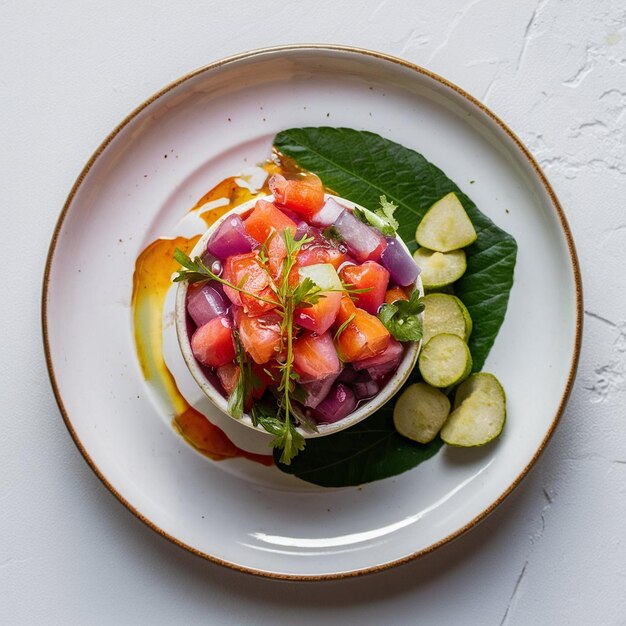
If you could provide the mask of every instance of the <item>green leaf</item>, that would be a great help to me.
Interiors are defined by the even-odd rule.
[[[299,166],[320,176],[325,186],[333,189],[337,194],[365,207],[377,207],[383,195],[386,201],[398,206],[391,216],[399,223],[397,231],[412,252],[416,249],[415,230],[427,210],[448,192],[455,192],[470,217],[478,235],[477,241],[466,249],[468,271],[455,285],[455,293],[465,304],[474,322],[474,328],[469,344],[476,372],[482,368],[504,318],[512,285],[517,248],[514,238],[498,227],[438,168],[417,152],[372,133],[343,128],[321,128],[288,129],[277,135],[274,142],[279,151],[295,160]],[[335,487],[358,484],[396,475],[413,467],[435,454],[442,444],[438,438],[426,447],[399,436],[393,426],[392,416],[394,402],[393,398],[369,418],[351,428],[331,436],[309,440],[306,449],[287,467],[277,459],[279,468],[316,484]],[[391,319],[398,313],[397,302],[384,315]],[[407,384],[419,380],[415,369]]]
[[[393,425],[392,412],[392,404],[388,403],[381,409],[369,418],[350,428],[328,437],[309,439],[305,450],[292,460],[289,466],[280,463],[280,451],[274,450],[274,458],[279,468],[304,480],[325,487],[341,487],[362,484],[404,472],[433,456],[442,447],[442,442],[438,437],[428,445],[419,444],[406,439],[397,433]]]
[[[477,241],[465,249],[467,257],[467,272],[455,285],[456,295],[463,301],[475,323],[475,327],[469,342],[475,372],[482,368],[504,318],[512,285],[517,248],[514,238],[498,227],[476,207],[475,203],[437,167],[425,159],[421,154],[373,133],[345,128],[315,127],[285,130],[276,136],[274,143],[279,151],[295,160],[299,166],[320,176],[324,185],[334,190],[337,194],[365,207],[378,207],[381,194],[398,206],[393,215],[399,223],[398,232],[412,252],[416,249],[415,230],[427,210],[438,200],[450,192],[455,192],[470,217],[478,236]]]

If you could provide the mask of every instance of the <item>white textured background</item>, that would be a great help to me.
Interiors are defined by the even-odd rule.
[[[0,623],[79,624],[105,623],[316,624],[626,624],[626,23],[624,0],[553,0],[303,1],[139,2],[42,2],[0,2],[0,238],[4,295],[1,310],[0,390],[2,426],[0,437]],[[395,570],[361,579],[315,584],[278,583],[244,576],[197,559],[157,536],[126,511],[92,474],[67,434],[55,404],[45,370],[40,335],[39,302],[43,264],[54,223],[74,179],[99,142],[131,109],[177,76],[223,56],[261,46],[295,42],[340,43],[372,48],[403,57],[446,76],[485,102],[517,132],[541,161],[565,208],[580,254],[585,291],[585,336],[578,379],[571,401],[551,444],[520,488],[476,530],[429,556]]]

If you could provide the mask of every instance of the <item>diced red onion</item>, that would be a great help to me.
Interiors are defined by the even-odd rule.
[[[221,289],[216,288],[217,283],[212,282],[205,285],[187,298],[187,310],[194,322],[198,327],[203,325],[215,318],[226,314],[228,307]]]
[[[414,283],[419,273],[419,270],[415,262],[395,237],[386,237],[387,247],[383,252],[380,259],[380,263],[388,270],[392,281],[401,286],[408,286]]]
[[[246,233],[242,218],[238,215],[232,215],[223,221],[211,237],[207,245],[207,251],[213,255],[221,259],[225,259],[230,256],[251,252],[251,251],[260,244],[253,238]]]
[[[402,358],[404,351],[403,345],[392,337],[387,348],[379,355],[366,359],[359,360],[352,363],[353,368],[357,371],[367,370],[373,380],[380,380],[397,368]]]
[[[332,198],[328,198],[322,208],[315,214],[310,219],[311,224],[318,227],[328,227],[333,225],[337,220],[340,214],[345,208],[338,203]]]
[[[345,418],[356,409],[357,403],[356,397],[352,389],[342,383],[333,385],[327,396],[320,403],[313,412],[314,417],[318,423],[335,423]]]
[[[313,350],[316,354],[313,360],[306,353],[302,354],[299,350],[294,350],[293,360],[294,368],[298,373],[301,381],[306,382],[322,379],[329,375],[338,374],[341,370],[341,365],[333,341],[332,334],[328,331],[319,335],[312,333],[302,337],[297,341],[306,339],[309,343],[309,348],[306,352]]]
[[[304,405],[311,408],[315,408],[325,399],[329,392],[338,375],[331,375],[321,380],[307,382],[300,384],[306,394],[306,400],[304,401]]]
[[[373,397],[379,392],[380,388],[379,383],[374,380],[368,380],[366,381],[353,383],[352,387],[354,391],[356,398],[360,400]]]
[[[277,208],[285,215],[294,222],[297,223],[302,220],[302,217],[296,213],[285,207],[281,205],[280,204]],[[276,206],[276,203],[274,203],[275,205]]]
[[[294,240],[298,241],[305,237],[310,236],[310,227],[308,223],[304,221],[296,219],[297,225]]]
[[[351,364],[346,364],[343,369],[340,373],[337,379],[338,382],[348,383],[352,383],[357,380],[359,375],[354,369]]]
[[[387,244],[381,233],[365,224],[355,217],[351,211],[344,209],[339,216],[333,227],[341,237],[350,254],[356,258],[360,263],[369,260],[378,261]]]

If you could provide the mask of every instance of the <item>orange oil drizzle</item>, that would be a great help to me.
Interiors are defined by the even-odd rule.
[[[199,235],[194,237],[159,238],[147,246],[136,260],[131,304],[133,315],[135,340],[139,362],[145,379],[151,383],[159,396],[171,407],[174,428],[187,442],[204,455],[216,461],[237,457],[243,457],[265,465],[273,465],[273,456],[250,453],[237,447],[221,429],[211,423],[205,416],[189,405],[178,389],[176,382],[164,361],[162,337],[163,326],[162,321],[163,308],[167,294],[172,285],[172,275],[181,267],[173,258],[174,251],[177,247],[189,254],[199,239]],[[233,208],[249,200],[270,193],[266,183],[256,194],[238,185],[235,177],[229,177],[218,184],[202,197],[191,210],[195,210],[212,201],[224,198],[229,202],[222,206],[204,211],[199,214],[208,228],[220,217]],[[280,163],[269,161],[261,166],[270,174],[283,171]]]

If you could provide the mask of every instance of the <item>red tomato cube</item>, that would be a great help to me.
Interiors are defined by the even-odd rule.
[[[300,376],[302,382],[322,379],[340,372],[341,367],[337,353],[334,346],[331,332],[326,332],[320,335],[315,333],[305,332],[302,336],[293,341],[293,365],[295,370]]]
[[[299,266],[303,267],[318,264],[323,264],[327,263],[332,265],[336,270],[345,262],[351,258],[344,252],[343,252],[329,243],[313,242],[309,244],[305,244],[297,255],[297,259]]]
[[[217,368],[216,372],[220,382],[222,385],[227,395],[230,396],[235,388],[238,382],[240,374],[240,365],[231,362]]]
[[[294,322],[299,325],[321,335],[327,331],[334,322],[339,309],[342,296],[342,285],[335,269],[331,264],[323,263],[308,266],[298,269],[301,279],[309,279],[322,290],[318,301],[310,306],[296,309],[294,316]]]
[[[384,302],[389,280],[389,272],[383,267],[377,263],[372,261],[367,261],[361,265],[349,265],[344,267],[340,272],[342,281],[356,289],[367,289],[367,291],[360,293],[354,295],[356,306],[364,310],[373,315],[377,314],[380,307]]]
[[[348,305],[343,304],[335,324],[337,327],[349,319],[351,315],[355,315],[340,334],[336,341],[337,351],[342,361],[347,362],[357,361],[362,359],[374,357],[382,353],[389,345],[391,338],[390,334],[379,319],[363,310],[355,307],[350,313]],[[345,318],[340,322],[340,318]]]
[[[233,361],[235,357],[235,349],[233,338],[231,320],[227,317],[224,316],[215,318],[195,331],[191,339],[191,345],[193,353],[196,359],[205,366],[217,368]]]
[[[282,240],[282,234],[285,229],[289,228],[294,236],[296,232],[296,224],[273,204],[263,200],[258,200],[253,211],[244,222],[244,226],[248,234],[261,243],[265,242],[273,230]]]
[[[224,266],[223,279],[234,285],[238,286],[253,295],[244,294],[239,291],[225,285],[224,292],[234,305],[243,307],[245,312],[253,316],[262,314],[276,307],[276,304],[258,299],[255,295],[268,300],[275,300],[274,295],[270,285],[270,276],[259,260],[256,252],[230,256]],[[242,282],[245,277],[245,282]]]
[[[276,174],[270,179],[269,184],[270,189],[277,203],[307,218],[309,218],[320,210],[324,204],[324,190],[320,179],[316,177],[305,180],[286,180],[283,176]]]
[[[281,318],[277,313],[271,312],[255,317],[246,314],[244,310],[238,309],[235,313],[235,323],[237,324],[240,338],[244,349],[257,364],[264,364],[277,356],[281,346]]]

